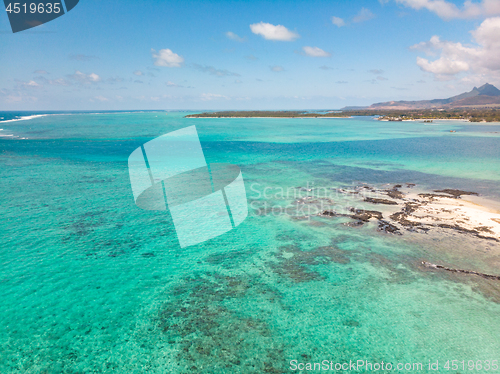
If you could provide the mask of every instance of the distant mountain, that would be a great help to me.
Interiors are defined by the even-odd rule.
[[[493,106],[498,107],[500,106],[500,90],[488,83],[478,88],[474,87],[471,91],[445,99],[440,99],[416,101],[393,101],[373,104],[365,109],[371,109],[375,110],[384,109],[422,109],[441,108],[476,107],[486,106],[491,107]]]

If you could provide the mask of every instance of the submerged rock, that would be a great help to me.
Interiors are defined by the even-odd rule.
[[[388,196],[392,198],[398,199],[402,199],[406,196],[403,193],[395,189],[391,190],[388,190],[386,191]]]
[[[366,202],[367,202],[375,204],[380,204],[393,205],[397,205],[399,204],[395,201],[390,200],[386,199],[372,198],[368,197],[363,200]]]
[[[433,264],[426,261],[422,261],[422,265],[426,267],[435,269],[439,269],[451,272],[458,273],[470,274],[475,275],[488,279],[496,280],[500,280],[500,276],[491,275],[478,272],[469,270],[458,269],[450,268],[440,265]]]
[[[379,231],[382,231],[386,233],[390,233],[397,234],[401,235],[399,228],[392,224],[384,220],[380,220],[379,222],[379,226],[378,227]]]
[[[456,198],[460,198],[460,196],[465,195],[474,195],[478,196],[479,194],[475,192],[471,192],[454,189],[444,189],[442,190],[436,190],[433,192],[441,193],[445,193],[449,195],[453,196]]]
[[[377,211],[367,210],[355,209],[351,208],[351,211],[355,213],[355,214],[348,216],[351,218],[363,221],[368,222],[368,220],[372,218],[376,218],[380,220],[383,218],[383,214],[381,212]]]

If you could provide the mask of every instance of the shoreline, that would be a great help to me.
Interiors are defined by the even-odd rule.
[[[343,224],[350,227],[359,227],[369,222],[376,221],[378,225],[378,231],[390,234],[402,235],[407,232],[426,234],[433,231],[465,236],[500,243],[500,203],[480,196],[475,192],[447,189],[429,191],[420,189],[411,184],[398,184],[391,187],[376,187],[368,185],[359,185],[352,189],[338,189],[337,191],[347,200],[342,211],[324,207],[317,216],[329,218],[338,217],[345,217],[351,219]],[[310,200],[310,204],[316,203],[320,199]]]
[[[384,122],[412,122],[433,121],[431,122],[426,122],[426,125],[431,125],[436,121],[452,121],[469,123],[480,124],[485,124],[483,123],[492,124],[500,124],[500,122],[492,122],[482,121],[478,122],[474,121],[471,121],[467,119],[448,119],[424,118],[420,118],[418,119],[412,119],[398,120],[378,119],[379,121]]]
[[[265,119],[338,119],[355,118],[352,116],[346,116],[340,117],[342,116],[330,117],[302,117],[296,116],[284,117],[286,116],[274,117],[271,116],[267,117],[258,117],[256,116],[248,117],[228,116],[220,117],[201,116],[197,117],[185,117],[183,118],[190,119],[248,119],[252,118]],[[366,117],[370,117],[372,116],[368,116]]]

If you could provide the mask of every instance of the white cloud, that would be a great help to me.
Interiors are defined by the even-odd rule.
[[[69,86],[70,84],[69,82],[62,78],[60,78],[53,80],[49,80],[49,84],[59,86]]]
[[[258,35],[260,35],[268,40],[283,41],[293,41],[301,36],[300,35],[287,29],[285,26],[279,25],[274,25],[267,23],[262,22],[250,25],[251,32]]]
[[[58,86],[68,86],[72,84],[64,78],[59,78],[52,80],[50,80],[42,76],[41,76],[34,78],[38,81],[44,84],[46,84]]]
[[[355,23],[358,23],[367,21],[372,19],[376,17],[375,16],[370,10],[366,8],[362,8],[358,13],[357,15],[353,17],[352,21]]]
[[[344,26],[346,25],[345,21],[341,18],[340,17],[332,16],[331,19],[332,23],[337,26],[340,27]]]
[[[245,40],[246,39],[242,38],[236,34],[230,31],[229,31],[225,33],[226,37],[232,40],[240,42],[244,42]]]
[[[417,64],[423,71],[430,72],[437,75],[454,75],[469,70],[469,64],[466,62],[442,57],[439,59],[431,62],[426,59],[417,56]]]
[[[434,36],[427,42],[420,43],[409,48],[420,50],[431,56],[438,54],[438,58],[432,61],[422,57],[417,57],[417,65],[424,71],[433,73],[438,80],[447,80],[460,73],[466,72],[470,75],[480,75],[485,79],[489,78],[494,80],[500,78],[500,17],[495,17],[484,20],[478,28],[471,33],[478,46],[464,46],[463,44],[449,41],[442,41],[438,36]]]
[[[478,29],[472,32],[473,37],[475,38],[478,43],[490,49],[496,49],[500,48],[500,17],[495,17],[486,19],[478,28]]]
[[[109,101],[109,99],[105,97],[101,96],[96,96],[93,98],[101,102],[105,102]]]
[[[222,100],[220,99],[226,100],[230,100],[230,98],[226,96],[219,94],[208,93],[204,93],[200,95],[200,99],[203,101]]]
[[[38,98],[33,96],[28,96],[21,94],[10,94],[12,95],[7,95],[5,98],[5,102],[12,104],[24,102],[34,102],[38,101]]]
[[[276,72],[283,72],[285,69],[281,66],[270,66],[271,71]]]
[[[36,74],[45,75],[45,74],[49,74],[47,71],[43,70],[36,70],[32,73]]]
[[[32,80],[31,80],[27,82],[21,81],[17,81],[20,87],[21,86],[23,88],[40,88],[41,86],[36,82]]]
[[[69,75],[69,78],[78,81],[83,84],[96,83],[101,81],[101,77],[95,73],[85,74],[79,71],[75,71],[75,73],[71,75]]]
[[[372,69],[367,72],[377,75],[380,75],[384,73],[384,71],[380,69]]]
[[[166,84],[167,86],[172,87],[184,87],[182,86],[170,81],[167,81]]]
[[[215,67],[211,66],[204,66],[197,64],[193,64],[192,67],[200,71],[213,75],[220,77],[229,76],[240,76],[240,74],[229,71],[225,69],[216,69]]]
[[[475,18],[481,16],[489,17],[490,16],[500,15],[500,1],[496,0],[483,0],[477,4],[469,0],[465,1],[461,8],[454,4],[445,0],[396,0],[396,2],[416,10],[426,9],[434,13],[445,20],[456,18]]]
[[[94,73],[92,73],[88,75],[88,78],[93,82],[97,82],[101,80],[100,76]]]
[[[331,54],[317,47],[304,46],[303,49],[304,53],[309,56],[314,57],[329,57],[332,55]]]
[[[132,73],[137,76],[141,76],[145,74],[141,71],[139,70],[137,70]]]
[[[162,49],[157,52],[153,49],[151,49],[152,56],[155,60],[154,65],[158,66],[171,67],[180,67],[184,62],[184,58],[176,53],[169,49]]]

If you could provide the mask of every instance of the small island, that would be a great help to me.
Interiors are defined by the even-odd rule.
[[[427,123],[437,120],[457,120],[473,122],[500,122],[500,90],[487,83],[479,88],[475,87],[470,91],[445,99],[441,99],[414,101],[395,101],[376,103],[366,107],[346,107],[339,110],[293,111],[218,111],[187,115],[186,118],[347,118],[355,116],[373,116],[382,121],[410,121],[421,120]]]
[[[327,118],[350,117],[351,114],[340,111],[329,111],[325,113],[318,113],[307,111],[220,111],[218,112],[206,112],[198,114],[187,115],[185,118]]]
[[[437,120],[459,120],[473,122],[500,122],[500,109],[492,108],[458,108],[456,109],[429,109],[409,110],[393,109],[377,110],[371,109],[328,111],[324,113],[320,113],[305,111],[229,111],[207,112],[187,115],[185,118],[348,118],[356,116],[372,116],[383,121],[412,121],[421,120],[427,123]]]

